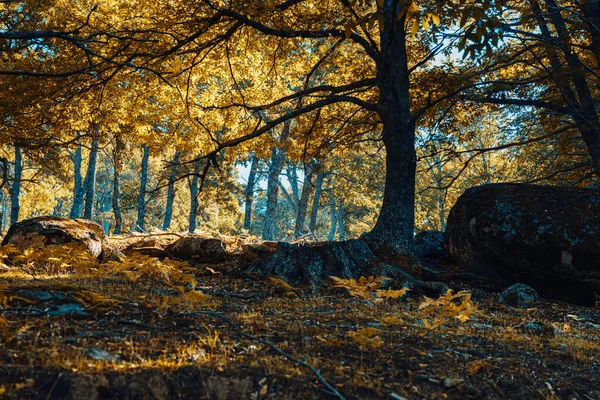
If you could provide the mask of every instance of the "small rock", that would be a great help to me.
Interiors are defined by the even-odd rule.
[[[555,331],[554,328],[543,323],[539,322],[530,322],[522,325],[522,331],[527,334],[537,336],[543,336],[550,337],[555,335]]]
[[[99,361],[117,362],[120,360],[120,356],[118,355],[111,354],[104,350],[96,347],[88,347],[85,351],[88,356],[93,359]]]
[[[532,307],[539,303],[539,297],[536,291],[532,288],[524,284],[518,283],[510,286],[506,289],[500,294],[500,301],[504,304],[514,307],[521,308],[527,308]]]
[[[493,327],[491,325],[478,323],[474,323],[472,326],[472,327],[480,329],[492,329]]]
[[[408,399],[402,396],[392,392],[388,394],[388,398],[394,400],[408,400]]]
[[[446,378],[445,378],[442,383],[443,387],[447,389],[449,389],[457,386],[463,383],[464,383],[464,379]]]
[[[48,315],[53,316],[85,316],[89,314],[86,309],[83,305],[76,303],[69,303],[65,304],[60,304],[47,311]]]

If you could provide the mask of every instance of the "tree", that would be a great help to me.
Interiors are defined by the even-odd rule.
[[[135,26],[126,18],[117,18],[110,33],[99,20],[113,10],[111,5],[82,8],[89,11],[88,22],[79,29],[64,30],[78,19],[69,14],[58,30],[1,32],[0,38],[20,42],[36,39],[52,46],[78,47],[76,60],[90,59],[84,66],[63,72],[70,77],[88,70],[99,70],[98,79],[111,79],[109,70],[117,74],[129,68],[145,79],[169,80],[184,96],[187,117],[205,135],[201,158],[183,161],[191,164],[205,159],[210,167],[217,154],[238,149],[264,153],[269,139],[258,138],[280,126],[290,131],[291,146],[297,150],[328,137],[332,141],[382,140],[386,151],[385,189],[378,219],[372,229],[363,236],[370,249],[381,255],[413,255],[416,154],[415,149],[415,126],[430,109],[438,106],[464,89],[457,84],[464,76],[450,76],[430,63],[452,38],[440,26],[448,31],[465,10],[489,8],[488,2],[452,2],[388,0],[366,1],[320,1],[310,0],[231,2],[204,0],[191,9],[171,4],[157,4],[150,10],[141,11],[138,20],[154,27],[149,30],[142,24]],[[366,252],[364,242],[352,242],[346,246],[359,248],[367,266],[373,255]],[[13,73],[23,75],[20,63],[13,63]],[[411,85],[418,81],[429,83],[411,91]],[[103,37],[85,46],[90,37]],[[40,65],[41,74],[52,75]],[[278,72],[280,68],[286,69],[284,77]]]
[[[573,126],[562,132],[563,142],[567,141],[571,131],[576,129],[588,155],[589,163],[596,173],[600,173],[600,108],[597,101],[597,85],[600,68],[600,58],[599,1],[587,0],[576,2],[558,0],[528,0],[524,2],[507,2],[506,12],[491,18],[501,31],[505,32],[502,50],[507,56],[491,61],[497,63],[494,74],[487,77],[489,82],[478,90],[465,95],[466,99],[484,103],[513,106],[537,116],[540,122],[550,129],[566,126],[564,117],[568,116]]]

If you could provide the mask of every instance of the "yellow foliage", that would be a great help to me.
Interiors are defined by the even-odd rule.
[[[477,306],[472,302],[471,293],[466,291],[461,291],[455,294],[450,288],[445,294],[440,296],[437,300],[424,296],[424,300],[419,306],[419,310],[426,310],[435,315],[434,321],[431,324],[428,320],[423,320],[424,325],[430,330],[442,324],[445,318],[455,318],[464,323],[470,318],[470,316],[478,310]]]
[[[351,279],[344,279],[332,276],[329,278],[332,279],[335,287],[345,288],[351,296],[361,298],[366,300],[368,299],[378,301],[394,299],[404,296],[409,289],[407,288],[403,288],[399,290],[386,290],[380,289],[384,281],[390,280],[390,278],[369,276],[369,278],[364,277],[360,277],[358,281]]]
[[[377,335],[381,332],[375,328],[370,327],[351,332],[348,334],[354,341],[360,345],[361,349],[370,348],[378,348],[383,346],[384,342],[380,336]]]

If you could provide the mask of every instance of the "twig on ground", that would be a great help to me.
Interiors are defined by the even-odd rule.
[[[245,332],[239,326],[223,315],[217,312],[205,311],[196,311],[194,312],[186,312],[181,314],[190,315],[203,315],[216,317],[232,327],[237,333],[246,338],[253,341],[258,342],[268,347],[275,352],[280,355],[296,364],[297,364],[307,369],[314,374],[317,379],[322,385],[326,387],[328,392],[333,396],[341,400],[345,400],[345,397],[340,393],[328,382],[324,379],[319,370],[316,369],[311,365],[294,357],[288,353],[280,349],[270,342],[264,339],[259,338]]]
[[[263,295],[267,292],[262,292],[255,294],[251,294],[247,295],[228,292],[212,291],[211,290],[199,289],[203,292],[209,295],[221,297],[231,297],[236,298],[243,299],[247,300],[259,295]]]

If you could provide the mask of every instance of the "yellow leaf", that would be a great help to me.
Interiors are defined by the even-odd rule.
[[[417,34],[419,27],[419,18],[415,18],[412,25],[411,31],[411,35],[414,36]]]
[[[399,298],[400,297],[404,296],[409,289],[405,287],[399,290],[377,290],[375,294],[379,297],[385,298],[386,300]]]
[[[184,298],[188,301],[192,303],[200,303],[208,301],[212,297],[210,296],[205,294],[201,291],[197,291],[193,290],[188,292],[184,295]]]
[[[380,319],[378,321],[385,327],[402,323],[403,321],[400,317],[394,316],[388,316]]]
[[[142,275],[141,273],[133,271],[121,271],[121,274],[125,275],[125,276],[130,282],[134,282],[138,280]]]

